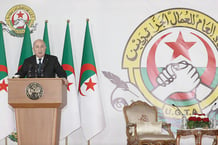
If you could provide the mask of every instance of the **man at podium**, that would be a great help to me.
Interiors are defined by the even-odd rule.
[[[61,110],[67,103],[67,89],[66,85],[68,84],[67,77],[66,73],[58,61],[57,57],[51,55],[45,54],[46,46],[43,40],[37,39],[33,44],[33,50],[35,54],[25,59],[23,64],[14,77],[22,78],[27,77],[27,79],[8,79],[8,102],[15,110],[17,134],[18,145],[59,145],[60,118],[61,120]],[[56,76],[61,78],[55,78]]]
[[[24,78],[24,77],[31,78],[55,78],[56,76],[56,75],[61,78],[63,78],[65,84],[67,85],[68,83],[67,79],[67,75],[65,71],[63,69],[58,61],[57,57],[52,55],[45,54],[46,48],[45,42],[41,39],[38,39],[34,41],[33,46],[33,50],[35,54],[35,55],[32,56],[25,59],[23,64],[22,66],[15,75],[15,77]]]

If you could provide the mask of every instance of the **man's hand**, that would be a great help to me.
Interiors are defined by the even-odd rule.
[[[66,86],[68,85],[68,80],[65,78],[63,78],[63,81]]]

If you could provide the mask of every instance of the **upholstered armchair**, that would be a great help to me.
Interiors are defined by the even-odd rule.
[[[176,141],[173,134],[171,130],[171,124],[166,123],[157,121],[158,114],[157,112],[157,108],[153,106],[148,105],[146,102],[138,101],[134,102],[130,105],[125,106],[123,110],[126,122],[127,145],[175,145]],[[164,134],[163,130],[166,130]]]

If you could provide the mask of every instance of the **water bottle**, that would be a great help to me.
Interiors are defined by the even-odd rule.
[[[211,128],[216,128],[216,116],[214,116],[211,122]]]
[[[187,120],[185,115],[182,115],[182,122],[181,129],[187,129]]]

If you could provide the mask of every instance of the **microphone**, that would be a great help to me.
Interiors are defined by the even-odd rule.
[[[216,105],[216,101],[212,106],[209,112],[208,113],[208,117],[209,115],[213,110],[213,109]]]
[[[28,69],[27,78],[31,78],[32,76],[31,72],[32,74],[32,70],[31,70],[33,66],[31,65],[33,64],[30,64]]]
[[[44,67],[45,67],[44,63],[42,63],[40,73],[40,77],[43,78],[44,76]]]
[[[48,62],[48,58],[46,58],[41,65],[41,67],[39,67],[39,64],[37,64],[33,65],[34,69],[34,76],[31,77],[39,78],[37,77],[42,78],[44,77],[44,69],[46,66]]]
[[[180,113],[184,116],[184,115],[180,109],[179,108],[179,107],[174,104],[171,105],[177,108],[177,111],[178,109]]]
[[[45,58],[42,63],[41,66],[40,73],[40,77],[43,78],[45,77],[45,73],[44,75],[45,71],[44,69],[48,63],[48,58]]]
[[[45,58],[45,59],[42,64],[44,64],[46,66],[48,62],[48,58]]]
[[[38,67],[36,63],[34,66],[34,69],[35,73],[34,77],[37,78],[38,74],[37,71]]]

